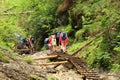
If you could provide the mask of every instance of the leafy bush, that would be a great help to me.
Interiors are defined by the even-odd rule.
[[[91,66],[95,68],[102,68],[104,70],[109,70],[111,66],[111,59],[109,53],[105,52],[95,52],[91,54],[90,54],[88,59],[87,60],[88,62],[87,63]]]
[[[80,40],[78,41],[83,41],[84,39],[83,35],[85,31],[86,30],[82,29],[78,31],[77,31],[75,35],[75,37],[76,41]]]
[[[119,53],[120,53],[120,46],[117,46],[113,49],[116,51]]]
[[[116,72],[120,71],[120,64],[112,64],[112,69],[111,70],[112,72]]]

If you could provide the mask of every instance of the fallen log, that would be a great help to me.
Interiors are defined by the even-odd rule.
[[[57,62],[53,62],[47,63],[42,63],[36,64],[39,66],[43,66],[54,65],[61,64],[65,64],[69,62],[67,61],[61,61]]]
[[[47,56],[36,58],[32,59],[34,60],[41,60],[45,59],[54,58],[58,56],[56,55],[49,55],[51,56]]]

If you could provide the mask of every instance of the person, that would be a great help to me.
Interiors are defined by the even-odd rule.
[[[30,35],[30,40],[33,46],[34,42],[34,37]]]
[[[45,38],[44,43],[47,51],[48,49],[49,51],[49,38]]]
[[[27,44],[26,45],[28,49],[31,49],[30,39],[28,37],[27,40]]]
[[[56,45],[59,46],[59,44],[60,32],[59,33],[58,28],[56,28],[55,37],[56,35]]]
[[[26,41],[27,43],[26,38],[24,38],[20,37],[20,40],[21,48],[24,49],[26,48]]]
[[[62,31],[60,35],[59,43],[61,43],[61,49],[64,53],[68,50],[66,50],[67,48],[66,47],[68,40],[68,36],[66,32],[65,32],[63,28]]]
[[[34,37],[30,35],[29,40],[28,38],[29,45],[30,43],[30,48],[32,51],[33,53],[34,49]]]
[[[21,49],[25,49],[26,47],[27,42],[26,38],[23,38],[20,34],[16,34],[17,37],[19,41],[18,40],[18,45],[20,42]]]
[[[51,52],[52,51],[56,51],[56,38],[55,34],[53,34],[49,37],[49,42]]]

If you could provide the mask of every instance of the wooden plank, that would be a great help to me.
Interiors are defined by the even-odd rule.
[[[58,56],[56,55],[49,55],[51,56],[47,56],[36,58],[32,59],[34,60],[41,60],[45,59],[54,58]]]
[[[95,72],[90,70],[89,69],[83,60],[77,57],[75,57],[72,55],[65,54],[59,53],[61,54],[55,54],[59,56],[57,57],[61,57],[64,58],[64,59],[69,61],[71,64],[75,66],[77,70],[81,75],[86,76],[86,78],[97,79],[99,79],[98,73]],[[53,65],[52,63],[51,65]]]
[[[39,66],[43,66],[54,65],[61,64],[65,64],[69,62],[67,61],[61,61],[57,62],[53,62],[47,63],[42,63],[36,64]]]

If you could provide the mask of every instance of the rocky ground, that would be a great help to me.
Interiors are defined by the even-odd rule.
[[[48,56],[46,55],[50,52],[48,51],[41,51],[43,52],[38,52],[31,55],[23,55],[18,57],[18,56],[14,59],[12,59],[11,58],[10,63],[5,63],[1,62],[0,65],[0,80],[82,80],[82,76],[77,72],[75,68],[69,68],[64,65],[60,65],[56,67],[54,66],[56,65],[44,66],[38,66],[39,63],[46,63],[50,61],[46,59],[47,60],[39,60],[33,61],[33,63],[32,64],[28,64],[28,63],[22,60],[21,59],[21,58],[28,57],[28,56],[33,58],[37,58],[41,56]],[[102,73],[100,74],[101,80],[120,80],[120,73],[114,74],[116,73]]]
[[[68,68],[69,67],[65,67],[65,65],[60,65],[55,68],[53,67],[56,65],[52,65],[48,66],[39,66],[44,68],[42,69],[52,69],[50,70],[54,69],[55,71],[55,73],[48,73],[47,76],[49,78],[54,78],[56,80],[82,80],[82,78],[80,77],[82,77],[76,70]],[[39,56],[45,56],[47,55],[41,52],[39,53],[37,53],[31,56],[34,58],[35,58]],[[47,61],[48,60],[44,61],[46,60],[39,60],[40,63],[46,63]],[[46,51],[45,53],[47,53]],[[37,60],[36,62],[38,62]],[[51,72],[52,72],[52,71],[51,70]]]

